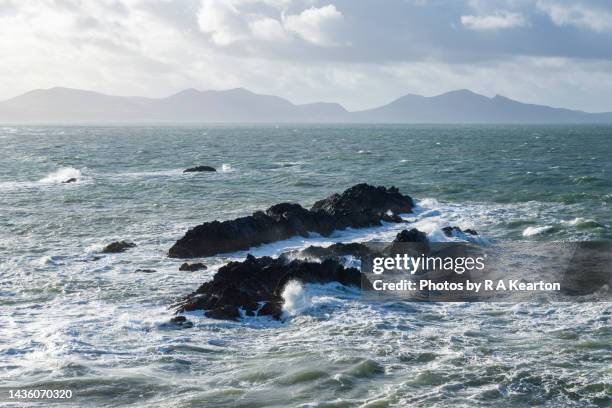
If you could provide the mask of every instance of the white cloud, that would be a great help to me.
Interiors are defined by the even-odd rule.
[[[210,35],[213,43],[218,46],[224,47],[241,41],[248,42],[259,40],[270,42],[286,42],[294,38],[299,38],[310,43],[323,47],[336,45],[333,34],[336,23],[343,19],[342,13],[332,4],[318,8],[311,7],[302,11],[298,14],[285,15],[285,11],[292,4],[286,0],[203,0],[198,15],[198,23],[201,31]],[[258,7],[269,11],[273,9],[278,18],[252,11]]]
[[[538,9],[547,14],[555,24],[560,26],[569,25],[585,28],[599,32],[608,30],[612,30],[612,13],[593,7],[589,7],[581,3],[569,3],[546,1],[540,0],[537,4]]]
[[[497,11],[489,15],[467,15],[461,16],[461,22],[466,28],[477,30],[492,30],[505,29],[524,26],[528,23],[521,13],[502,10],[503,11]]]
[[[246,37],[244,22],[237,8],[231,1],[215,0],[204,0],[198,14],[198,23],[200,28],[203,32],[211,34],[212,41],[217,45],[222,46],[229,45]]]
[[[303,11],[299,14],[285,16],[283,20],[285,29],[296,34],[305,40],[311,43],[323,46],[332,46],[337,44],[333,38],[332,32],[335,25],[343,20],[343,14],[332,4],[319,8],[312,7]]]
[[[576,11],[554,11],[550,5],[588,4],[577,0],[558,2],[530,0],[479,0],[480,8],[460,1],[436,2],[395,0],[357,3],[349,0],[190,0],[112,0],[82,1],[0,0],[0,101],[38,87],[66,86],[124,95],[165,96],[185,88],[216,89],[244,87],[257,92],[275,94],[302,103],[320,100],[337,101],[352,109],[370,108],[406,93],[434,94],[458,88],[468,88],[491,95],[497,93],[527,101],[594,110],[612,110],[612,53],[607,45],[612,37],[604,22],[583,6]],[[491,29],[520,23],[525,25],[541,23],[537,30],[506,30],[487,41],[451,28],[462,16],[473,15],[465,24]],[[612,9],[599,1],[600,16],[606,20]],[[543,21],[543,6],[549,7],[552,22]],[[554,44],[555,38],[572,38],[566,43]],[[521,13],[519,19],[507,18],[510,12]],[[492,24],[487,16],[499,17]]]
[[[265,17],[250,22],[249,25],[250,30],[254,37],[254,38],[265,41],[281,42],[285,42],[289,40],[289,38],[283,27],[279,21],[273,18]]]

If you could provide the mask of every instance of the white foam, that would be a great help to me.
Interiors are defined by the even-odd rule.
[[[290,281],[286,285],[283,291],[282,296],[284,300],[283,309],[283,318],[295,317],[306,314],[317,314],[325,310],[334,305],[344,305],[344,300],[356,298],[360,296],[360,291],[357,287],[345,286],[337,282],[332,282],[324,284],[304,284],[298,281]]]
[[[76,178],[78,181],[81,177],[81,171],[75,168],[71,167],[63,167],[56,171],[50,173],[42,179],[38,183],[47,184],[55,184],[62,183],[72,178]]]
[[[284,300],[283,309],[283,314],[287,317],[299,314],[310,306],[310,304],[303,286],[299,281],[291,281],[286,284],[282,294]]]
[[[528,227],[523,230],[522,234],[524,237],[528,237],[542,234],[552,229],[553,227],[549,225],[544,225],[546,226],[534,227]]]
[[[225,163],[223,163],[221,167],[221,172],[230,172],[234,171],[233,166],[232,168],[231,164]]]

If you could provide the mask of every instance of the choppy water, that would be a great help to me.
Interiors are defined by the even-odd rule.
[[[612,333],[610,304],[455,304],[367,303],[349,289],[334,285],[288,288],[286,311],[291,317],[285,324],[255,317],[241,322],[213,321],[193,312],[194,329],[178,330],[169,325],[167,305],[211,276],[228,258],[203,259],[211,268],[200,272],[178,272],[181,261],[165,258],[166,249],[190,227],[207,220],[234,218],[282,201],[295,201],[305,205],[359,182],[398,187],[415,198],[420,208],[408,218],[433,239],[444,239],[438,228],[448,225],[475,228],[486,239],[499,242],[514,240],[587,240],[612,238],[612,126],[309,126],[169,127],[0,127],[0,388],[73,388],[78,406],[250,407],[263,406],[375,407],[394,406],[609,406],[611,390]],[[255,255],[273,254],[310,243],[393,237],[397,225],[343,232],[331,238],[294,239],[253,249]],[[94,258],[103,245],[117,239],[131,239],[139,245],[126,253]],[[182,174],[183,168],[201,164],[212,165],[222,170],[214,174]],[[79,178],[77,183],[61,184],[70,177]],[[157,270],[153,273],[135,272],[138,268]],[[238,259],[247,253],[229,254]]]

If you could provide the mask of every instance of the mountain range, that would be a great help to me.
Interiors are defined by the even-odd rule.
[[[466,90],[458,90],[431,97],[409,94],[377,108],[350,112],[337,103],[294,104],[285,99],[275,96],[257,94],[241,88],[221,91],[202,91],[188,89],[164,98],[154,98],[113,96],[95,92],[68,88],[55,88],[34,90],[0,103],[0,122],[7,123],[163,123],[173,122],[228,123],[612,123],[612,112],[595,113],[523,103],[498,95],[491,98]]]

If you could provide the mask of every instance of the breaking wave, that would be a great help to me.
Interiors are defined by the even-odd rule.
[[[75,168],[71,167],[63,167],[56,171],[50,173],[39,181],[39,183],[46,184],[56,184],[63,183],[73,178],[79,180],[81,177],[81,171]]]

